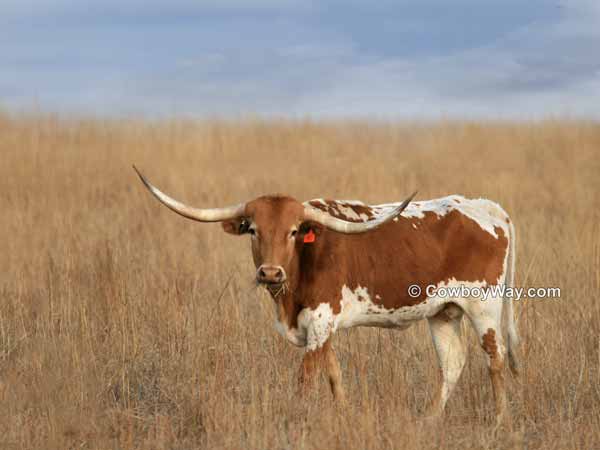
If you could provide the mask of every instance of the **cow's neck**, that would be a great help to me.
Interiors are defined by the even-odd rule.
[[[297,294],[291,289],[282,289],[275,293],[273,291],[269,290],[270,295],[275,304],[277,320],[283,324],[285,324],[290,328],[296,328],[297,324],[297,316],[303,307],[299,301],[298,303]]]

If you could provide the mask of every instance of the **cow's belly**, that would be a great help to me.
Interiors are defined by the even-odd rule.
[[[303,347],[307,346],[312,349],[316,348],[323,344],[331,334],[337,330],[359,326],[365,326],[386,328],[405,329],[411,326],[414,322],[436,314],[445,306],[441,304],[435,306],[424,304],[392,310],[381,309],[377,305],[347,304],[339,314],[334,314],[329,304],[322,304],[316,309],[304,308],[298,316],[298,326],[291,328],[277,320],[275,327],[278,333],[288,341],[297,346]],[[312,333],[307,332],[310,328]]]
[[[277,322],[276,329],[283,337],[296,346],[306,347],[311,350],[320,347],[328,339],[330,335],[339,329],[345,329],[360,326],[403,329],[410,327],[414,322],[435,316],[450,302],[456,302],[460,304],[461,299],[450,297],[442,298],[438,296],[429,297],[419,304],[397,308],[389,309],[381,304],[373,302],[367,288],[359,287],[353,290],[344,285],[342,290],[341,309],[339,313],[335,314],[330,303],[321,303],[315,309],[305,308],[297,315],[297,327],[289,328],[284,324]]]
[[[340,329],[349,328],[357,326],[366,326],[404,329],[410,327],[414,322],[433,316],[444,308],[445,302],[427,300],[422,303],[412,306],[408,306],[396,309],[387,309],[380,305],[375,304],[370,301],[361,300],[357,301],[347,302],[343,307],[342,311],[336,318],[336,328]]]

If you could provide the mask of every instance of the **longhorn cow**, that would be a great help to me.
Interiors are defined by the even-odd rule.
[[[456,195],[425,201],[412,201],[415,193],[402,202],[370,206],[361,202],[317,199],[302,203],[290,197],[279,195],[263,196],[248,202],[223,208],[201,209],[188,206],[171,198],[156,188],[134,167],[145,186],[164,205],[184,217],[201,222],[220,222],[225,232],[235,235],[249,234],[257,282],[266,287],[275,303],[277,319],[275,328],[285,339],[305,350],[300,372],[301,386],[311,385],[317,370],[325,368],[334,398],[344,400],[340,368],[330,340],[337,330],[359,326],[367,326],[404,329],[419,320],[427,319],[442,375],[441,388],[428,413],[434,415],[441,414],[465,364],[466,354],[460,331],[463,313],[469,318],[485,353],[494,394],[497,420],[501,419],[506,407],[504,371],[506,353],[511,370],[517,375],[518,365],[515,349],[518,339],[510,299],[494,298],[484,301],[480,298],[441,295],[425,286],[437,288],[463,286],[485,289],[491,286],[512,286],[514,279],[515,249],[515,231],[509,216],[498,204],[486,199],[469,199]],[[507,341],[505,347],[501,325],[502,310],[505,305],[507,309]]]

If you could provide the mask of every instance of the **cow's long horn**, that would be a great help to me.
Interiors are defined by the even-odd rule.
[[[336,218],[325,212],[319,209],[311,207],[305,207],[304,214],[305,220],[311,220],[319,223],[332,230],[347,234],[351,234],[362,233],[376,228],[398,216],[408,205],[417,193],[417,190],[401,203],[401,204],[385,215],[374,220],[363,222],[351,222]]]
[[[194,208],[186,205],[168,196],[152,185],[139,171],[135,166],[132,166],[148,190],[162,203],[175,212],[187,218],[202,222],[217,222],[231,219],[243,216],[245,212],[245,203],[240,204],[223,208],[203,209]]]

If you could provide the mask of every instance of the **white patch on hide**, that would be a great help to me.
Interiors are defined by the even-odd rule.
[[[306,346],[307,350],[312,351],[318,349],[327,341],[334,330],[334,316],[331,306],[327,303],[322,303],[314,310],[310,310],[307,316],[310,314],[307,325],[307,337]],[[306,308],[302,312],[308,311]]]
[[[437,306],[426,301],[416,305],[403,307],[396,309],[388,309],[381,305],[373,302],[367,288],[359,286],[353,291],[344,284],[341,293],[341,310],[340,314],[336,315],[334,321],[334,330],[349,328],[356,326],[369,326],[389,328],[398,328],[402,329],[407,328],[415,321],[428,317],[437,313],[442,306]],[[378,295],[374,295],[378,301],[382,298]]]

